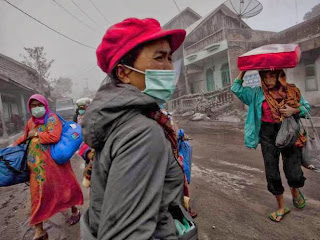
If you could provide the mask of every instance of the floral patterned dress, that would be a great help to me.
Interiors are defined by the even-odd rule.
[[[46,124],[36,125],[31,118],[27,124],[24,135],[15,143],[18,144],[25,141],[31,129],[36,129],[38,132],[38,137],[32,139],[28,150],[28,164],[30,171],[31,212],[30,224],[33,225],[43,222],[58,212],[71,208],[71,206],[83,204],[83,196],[78,182],[72,169],[70,162],[59,166],[52,158],[50,154],[50,148],[48,144],[52,144],[58,142],[60,138],[62,130],[62,125],[56,114],[50,113]]]

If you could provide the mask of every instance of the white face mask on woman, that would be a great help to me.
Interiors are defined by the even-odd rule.
[[[39,106],[41,107],[35,107],[31,109],[31,111],[32,115],[36,118],[40,118],[43,117],[46,112],[46,110],[44,106]]]
[[[144,91],[141,91],[144,93],[156,99],[159,104],[167,102],[171,97],[175,90],[175,71],[173,70],[154,70],[148,69],[144,72],[129,66],[125,65],[124,66],[132,70],[140,73],[145,75],[145,83],[146,87]]]

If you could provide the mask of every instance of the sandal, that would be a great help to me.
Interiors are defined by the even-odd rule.
[[[31,239],[34,240],[48,240],[48,233],[46,233],[42,236],[37,238]]]
[[[296,208],[301,209],[305,207],[306,205],[305,197],[304,196],[300,191],[299,189],[300,197],[296,198],[297,199],[293,198],[293,204]],[[301,200],[302,198],[303,202],[299,205],[299,203]]]
[[[73,215],[73,213],[69,220],[69,224],[72,225],[73,225],[79,222],[81,215],[80,211],[79,209],[77,215]]]
[[[275,211],[276,217],[274,218],[272,214],[274,213],[274,212],[269,215],[269,217],[272,221],[276,222],[280,222],[284,217],[284,216],[290,212],[290,210],[287,206],[285,209],[285,212],[283,214],[279,214],[277,209],[277,211]],[[280,220],[277,220],[278,217],[281,217]]]

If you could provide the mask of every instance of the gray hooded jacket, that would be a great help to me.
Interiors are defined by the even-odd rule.
[[[81,221],[82,239],[87,240],[130,239],[134,240],[153,239],[178,239],[176,230],[172,216],[168,210],[169,205],[182,204],[183,192],[183,173],[173,155],[170,143],[165,137],[162,129],[155,120],[146,117],[143,113],[151,109],[157,109],[158,107],[154,99],[128,84],[109,84],[101,87],[92,103],[89,107],[84,118],[82,127],[85,141],[96,150],[91,181],[91,188],[90,205],[83,215]]]

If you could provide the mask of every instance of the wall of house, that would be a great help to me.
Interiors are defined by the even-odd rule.
[[[318,86],[318,91],[306,91],[306,82],[305,65],[303,61],[296,67],[292,69],[287,69],[286,72],[287,78],[289,83],[294,83],[300,90],[302,94],[308,101],[311,105],[320,105],[320,55],[315,61],[315,65],[316,75]]]
[[[186,47],[192,45],[192,44],[197,42],[215,32],[223,28],[239,28],[240,26],[240,22],[235,19],[225,15],[222,11],[221,8],[220,10],[207,20],[205,21],[201,24],[189,35],[187,37],[185,41],[186,43],[185,42]]]
[[[266,31],[262,31],[249,29],[224,29],[226,38],[229,41],[260,41],[268,39],[272,39],[273,37],[278,36],[278,33]]]
[[[188,74],[188,78],[187,76],[189,86],[190,88],[190,93],[206,92],[206,85],[204,80],[205,76],[204,77],[204,72],[200,72],[198,73]]]
[[[206,73],[208,69],[213,69],[214,81],[215,86],[215,90],[218,90],[223,88],[221,69],[223,65],[228,64],[228,56],[226,52],[224,55],[220,56],[214,56],[205,60],[204,60],[200,63],[196,63],[201,65],[203,69],[201,72],[196,73],[188,74],[188,82],[190,86],[190,89],[194,89],[194,85],[197,90],[198,91],[192,93],[203,92],[207,92],[207,88]]]
[[[5,124],[6,133],[10,135],[18,132],[24,129],[24,126],[28,117],[26,109],[26,103],[28,99],[33,93],[26,91],[23,89],[9,83],[3,81],[0,76],[0,100],[2,104],[0,104],[0,138],[4,133],[4,128],[3,121]],[[8,88],[8,84],[12,86],[11,88]]]
[[[267,38],[260,42],[256,42],[254,48],[269,44],[277,43],[278,44],[282,44],[289,43],[298,42],[301,40],[310,38],[313,36],[320,34],[320,15],[317,16],[285,30],[278,33],[272,37],[271,38]],[[302,49],[302,51],[311,50],[309,49]],[[313,46],[311,47],[315,47],[317,46]]]
[[[249,50],[245,43],[246,42],[238,42],[236,43],[228,43],[228,56],[230,72],[231,81],[233,84],[233,80],[238,76],[239,72],[238,66],[237,65],[238,57],[243,54],[247,52]]]
[[[218,90],[223,88],[222,77],[221,73],[221,69],[224,64],[228,64],[228,57],[226,53],[224,56],[221,56],[217,57],[213,56],[213,61],[208,62],[204,65],[205,71],[204,70],[204,75],[205,77],[206,70],[213,67],[214,69],[214,75],[215,89]],[[205,78],[205,82],[206,84],[206,80]]]

